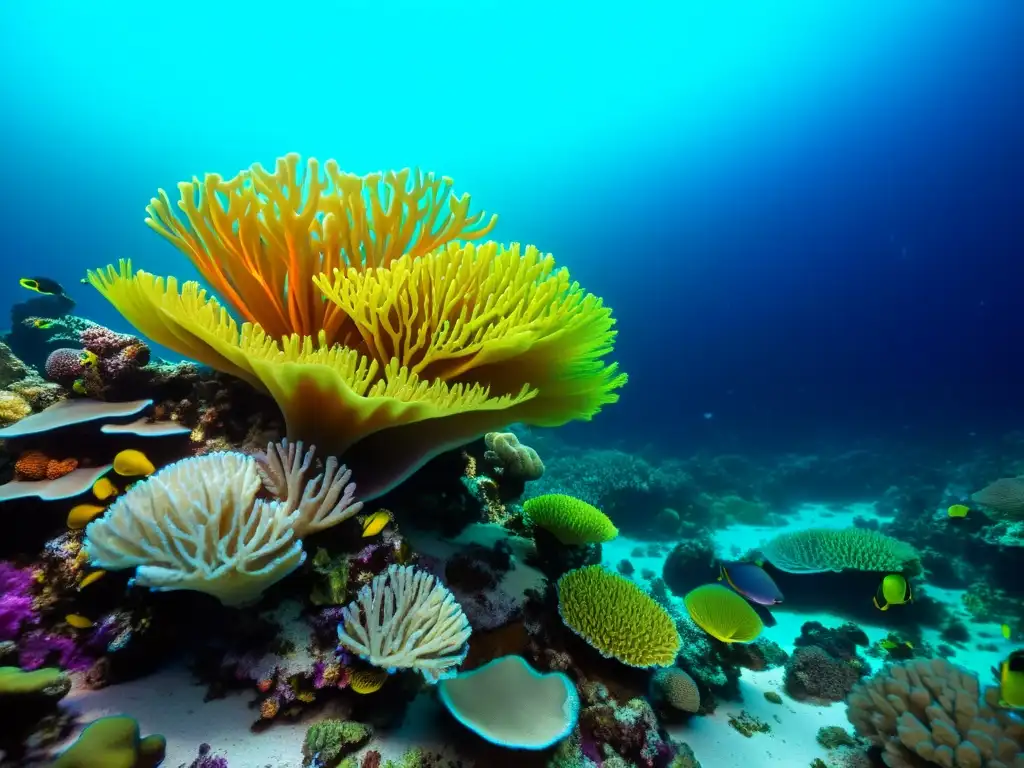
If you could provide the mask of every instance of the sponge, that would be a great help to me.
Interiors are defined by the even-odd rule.
[[[564,545],[586,545],[607,542],[618,536],[618,529],[604,513],[590,504],[571,496],[560,494],[547,494],[527,500],[522,507],[530,522],[554,535]]]

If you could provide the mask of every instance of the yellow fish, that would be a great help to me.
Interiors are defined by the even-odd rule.
[[[1024,650],[1017,650],[1012,652],[1006,660],[1002,663],[999,676],[1000,684],[1000,697],[999,706],[1015,709],[1024,709]]]
[[[143,452],[133,449],[127,449],[119,452],[115,457],[113,463],[114,472],[121,476],[132,477],[147,476],[155,472],[155,467]]]
[[[67,519],[67,527],[73,530],[78,530],[83,528],[93,519],[105,511],[105,507],[94,504],[85,503],[74,506],[69,513]]]
[[[950,518],[963,518],[967,516],[970,510],[966,505],[960,504],[953,504],[948,508],[947,513]]]
[[[88,350],[83,350],[80,357],[82,365],[86,367],[95,367],[98,362],[98,356],[94,353]]]
[[[84,395],[87,394],[87,391],[84,380],[80,379],[76,379],[72,387],[74,392]]]
[[[90,628],[95,624],[91,620],[79,614],[69,614],[65,617],[65,621],[74,628],[79,629],[86,629]]]
[[[391,513],[388,510],[382,509],[368,516],[362,522],[362,537],[368,537],[373,536],[381,532],[384,528],[392,519]]]
[[[78,589],[80,590],[94,583],[104,576],[106,572],[105,570],[96,570],[85,576],[78,585]]]
[[[887,638],[880,641],[879,646],[884,650],[892,650],[901,646],[901,645],[909,649],[913,649],[913,644],[908,641],[897,642]]]
[[[101,477],[93,484],[92,489],[93,495],[99,500],[104,501],[118,494],[118,489],[108,477]]]
[[[32,326],[37,329],[48,329],[53,326],[54,323],[51,321],[45,320],[41,318],[37,318],[32,321]]]
[[[901,605],[912,601],[912,592],[909,584],[902,574],[889,574],[883,578],[877,594],[873,598],[874,606],[882,611],[888,610],[891,605]]]
[[[369,694],[378,691],[383,685],[387,679],[388,674],[385,670],[373,669],[375,670],[360,671],[353,674],[351,679],[350,686],[353,691],[360,694]]]
[[[1001,624],[1001,633],[1003,637],[1007,640],[1011,639],[1012,631],[1008,624]]]

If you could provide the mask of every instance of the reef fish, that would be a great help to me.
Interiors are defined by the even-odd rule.
[[[113,463],[113,469],[118,475],[128,477],[143,477],[155,473],[155,467],[143,452],[133,449],[126,449],[119,452],[115,457]]]
[[[1013,709],[1024,709],[1024,649],[1013,651],[1002,664],[999,671],[1000,693],[1000,706]]]
[[[362,537],[369,537],[380,533],[383,529],[392,519],[391,514],[388,510],[382,509],[364,518],[362,522]]]
[[[78,586],[79,590],[80,590],[96,582],[106,574],[106,570],[96,570],[86,575],[81,581]]]
[[[118,491],[113,482],[107,477],[101,477],[92,485],[92,491],[95,497],[99,500],[104,501],[112,497],[117,495]]]
[[[1000,629],[1002,635],[1004,639],[1009,640],[1011,639],[1012,631],[1009,625],[1004,623],[1002,624]]]
[[[971,510],[968,506],[961,504],[954,504],[948,507],[947,513],[950,518],[965,518]]]
[[[884,577],[873,600],[875,607],[882,611],[888,610],[891,605],[901,605],[912,601],[912,593],[910,585],[902,574],[890,574]]]
[[[73,530],[78,530],[86,527],[89,522],[105,511],[105,507],[99,505],[87,503],[83,503],[75,506],[69,512],[66,523],[68,527]]]
[[[65,292],[63,288],[57,281],[44,277],[28,277],[19,279],[19,285],[24,288],[45,295],[49,295],[66,296]]]
[[[65,617],[65,621],[72,627],[78,629],[86,629],[91,628],[94,624],[91,620],[86,617],[79,614],[69,614]]]
[[[748,562],[726,562],[721,562],[719,581],[723,580],[734,590],[753,602],[762,605],[776,605],[783,602],[783,595],[776,584],[759,564]]]

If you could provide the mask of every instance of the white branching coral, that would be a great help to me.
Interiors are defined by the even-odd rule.
[[[471,633],[469,622],[453,594],[430,574],[412,567],[392,565],[388,570],[376,576],[372,582],[361,589],[356,599],[343,610],[338,632],[341,645],[377,667],[393,672],[399,669],[417,669],[429,683],[453,676],[468,652],[468,639]]]
[[[305,559],[301,538],[304,534],[338,523],[357,513],[361,505],[351,502],[355,487],[348,483],[349,473],[328,460],[324,474],[309,480],[299,492],[312,460],[312,448],[306,455],[298,445],[289,464],[270,470],[277,485],[266,486],[276,498],[258,498],[264,487],[260,465],[251,456],[234,452],[214,453],[178,461],[131,488],[86,528],[85,548],[92,565],[109,570],[135,568],[135,583],[160,591],[193,590],[210,594],[226,605],[237,606],[253,602],[269,587],[299,567]],[[271,445],[267,454],[290,455],[288,446]]]
[[[265,453],[257,457],[259,472],[268,491],[280,500],[297,506],[298,514],[294,527],[297,536],[301,538],[333,526],[357,514],[362,509],[362,502],[354,502],[355,484],[350,482],[352,473],[333,456],[327,458],[324,463],[324,472],[301,486],[312,463],[315,447],[305,451],[302,442],[292,443],[285,439],[278,443],[270,443]]]

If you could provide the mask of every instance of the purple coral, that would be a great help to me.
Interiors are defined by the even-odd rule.
[[[99,325],[93,325],[80,331],[79,335],[80,341],[84,348],[102,358],[109,357],[126,348],[141,343],[135,337],[125,334],[118,333]]]
[[[199,747],[198,756],[189,766],[189,768],[229,768],[226,758],[212,755],[212,747],[206,743],[202,743]]]
[[[0,562],[0,641],[15,640],[24,627],[35,624],[39,619],[35,608],[32,594],[33,576],[31,569],[19,569],[7,562]]]
[[[62,382],[76,379],[84,373],[85,367],[82,360],[82,351],[71,348],[59,348],[50,353],[45,363],[44,369],[46,377],[52,381]]]
[[[79,647],[74,638],[38,631],[33,631],[23,637],[19,642],[19,661],[22,668],[31,670],[54,664],[67,671],[85,671],[91,667],[94,660],[86,655]]]

